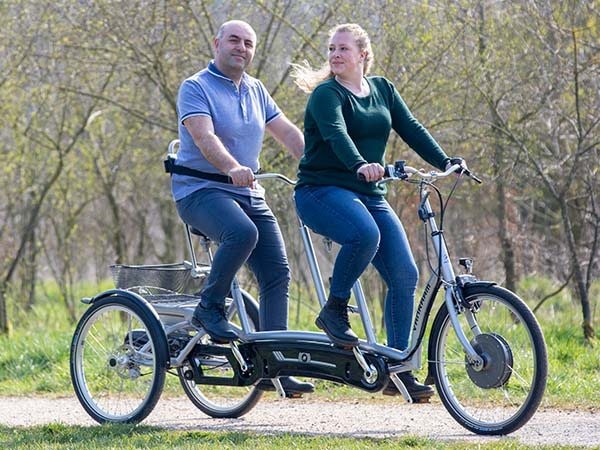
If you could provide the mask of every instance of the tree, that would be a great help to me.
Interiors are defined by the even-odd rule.
[[[575,290],[582,309],[582,325],[584,338],[589,342],[594,337],[589,294],[593,274],[597,273],[599,229],[597,197],[598,147],[597,129],[600,122],[598,87],[598,55],[596,19],[592,4],[574,2],[558,5],[551,2],[535,2],[515,8],[529,19],[512,28],[513,32],[529,45],[528,50],[520,55],[528,70],[514,75],[519,78],[517,95],[530,100],[516,107],[515,103],[494,105],[495,126],[519,151],[526,163],[528,188],[536,194],[533,206],[542,220],[544,237],[560,229],[559,239],[554,240],[556,247],[548,249],[556,272],[566,278],[572,276]],[[568,271],[561,273],[560,266],[568,267]],[[566,241],[566,252],[560,249]]]
[[[3,148],[15,170],[7,174],[6,210],[11,212],[3,218],[7,222],[12,238],[10,247],[6,245],[7,254],[2,260],[0,275],[0,333],[7,333],[9,329],[6,301],[6,296],[21,261],[38,225],[49,195],[61,176],[67,159],[83,135],[88,120],[95,108],[97,101],[83,103],[60,87],[66,78],[69,83],[86,83],[86,77],[66,77],[61,70],[61,60],[48,34],[56,22],[49,8],[43,8],[39,16],[25,8],[19,12],[25,15],[23,21],[38,20],[40,25],[35,39],[28,38],[26,47],[31,52],[21,58],[23,71],[17,73],[22,76],[11,87],[11,129],[3,131],[8,134],[10,146]],[[106,88],[112,72],[96,78],[92,88],[99,92]]]

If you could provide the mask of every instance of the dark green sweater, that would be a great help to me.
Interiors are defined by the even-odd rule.
[[[375,184],[358,181],[356,171],[361,164],[377,162],[383,165],[392,161],[384,161],[385,150],[391,129],[395,130],[404,141],[426,161],[439,169],[443,169],[448,159],[446,154],[428,132],[413,116],[392,83],[382,77],[367,77],[371,92],[366,98],[356,96],[333,79],[327,80],[318,85],[309,97],[304,121],[305,151],[299,165],[297,188],[304,185],[335,185],[365,194],[382,195],[386,193],[385,187],[378,188]]]

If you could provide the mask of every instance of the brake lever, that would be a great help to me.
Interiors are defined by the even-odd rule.
[[[466,175],[474,181],[479,184],[482,184],[482,180],[480,179],[476,176],[469,170],[468,169],[464,169],[463,171],[465,174]]]

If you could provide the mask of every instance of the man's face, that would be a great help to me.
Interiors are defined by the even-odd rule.
[[[256,41],[256,35],[250,26],[244,23],[230,23],[222,31],[222,36],[214,40],[215,50],[215,62],[218,68],[225,73],[232,71],[238,72],[243,71],[249,66],[253,59]]]

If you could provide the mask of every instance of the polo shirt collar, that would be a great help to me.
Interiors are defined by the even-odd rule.
[[[233,81],[219,70],[216,65],[214,61],[215,60],[211,60],[208,65],[208,71],[213,75],[224,79],[233,82]],[[248,75],[244,72],[244,73],[242,77],[242,84],[247,84],[248,80]]]

